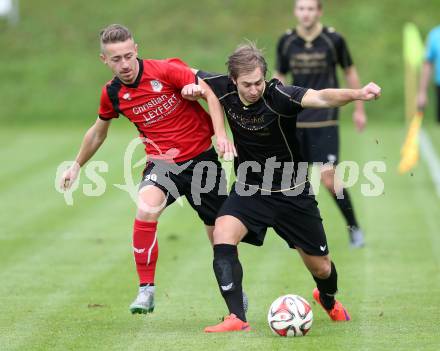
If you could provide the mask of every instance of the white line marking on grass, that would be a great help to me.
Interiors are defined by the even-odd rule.
[[[440,197],[440,159],[437,154],[432,144],[431,140],[429,136],[424,129],[420,129],[420,148],[422,157],[426,162],[428,166],[438,197]]]

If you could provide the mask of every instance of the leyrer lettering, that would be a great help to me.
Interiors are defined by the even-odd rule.
[[[171,111],[175,109],[182,100],[179,100],[177,95],[173,93],[169,99],[167,95],[162,95],[161,100],[160,105],[143,113],[142,116],[147,123],[144,123],[144,125],[149,125],[147,124],[153,123],[168,115]]]
[[[149,109],[154,107],[160,104],[164,101],[167,100],[168,96],[165,94],[164,94],[157,98],[153,98],[146,103],[142,105],[134,107],[132,110],[135,115],[146,112]]]

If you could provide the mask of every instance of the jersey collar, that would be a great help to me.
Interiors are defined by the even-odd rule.
[[[312,42],[321,35],[322,32],[324,27],[323,26],[321,23],[318,23],[317,27],[313,32],[309,33],[307,33],[304,31],[298,26],[296,28],[296,32],[298,36],[306,42],[312,43],[310,42]]]
[[[134,82],[130,84],[126,84],[122,82],[119,78],[116,79],[120,81],[120,83],[129,88],[136,88],[138,87],[142,77],[144,69],[143,60],[138,58],[137,59],[139,66],[139,71],[135,81]]]

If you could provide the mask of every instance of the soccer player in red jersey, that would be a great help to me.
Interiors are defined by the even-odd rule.
[[[224,125],[222,108],[212,92],[204,93],[211,115],[211,119],[198,102],[183,99],[180,92],[184,86],[196,82],[196,77],[186,65],[178,59],[158,60],[139,60],[137,47],[129,30],[122,25],[110,25],[100,33],[101,59],[113,72],[114,78],[103,87],[99,110],[99,117],[91,128],[86,132],[74,164],[63,175],[61,181],[62,188],[67,189],[73,184],[78,175],[80,169],[95,153],[105,140],[112,120],[121,114],[128,118],[136,127],[144,143],[148,159],[139,190],[137,211],[133,231],[133,250],[140,286],[138,296],[130,307],[131,313],[145,313],[152,312],[154,308],[154,278],[158,253],[158,246],[156,230],[159,217],[163,210],[180,196],[184,194],[205,225],[212,244],[212,235],[217,212],[226,198],[225,182],[220,181],[222,177],[222,169],[210,138],[215,134],[219,155],[229,159],[236,152],[233,143],[227,138]],[[200,179],[215,179],[215,186],[208,192],[202,181],[198,183],[193,181],[196,176]],[[199,163],[209,161],[214,167],[198,167]]]

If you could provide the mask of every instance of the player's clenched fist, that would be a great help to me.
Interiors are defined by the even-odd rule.
[[[195,84],[188,84],[182,88],[181,93],[184,98],[188,100],[192,100],[194,101],[204,96],[205,92],[203,88],[199,85]]]
[[[361,89],[361,95],[360,100],[364,100],[367,101],[377,99],[380,97],[381,93],[381,88],[376,84],[372,82],[371,82],[365,86]]]

